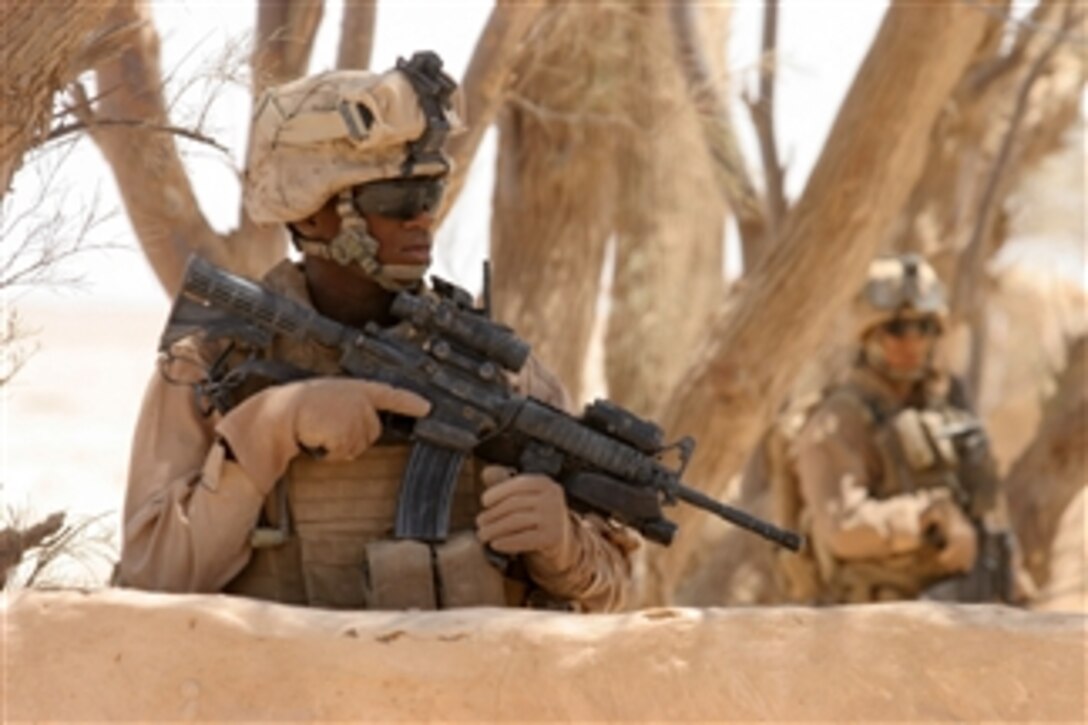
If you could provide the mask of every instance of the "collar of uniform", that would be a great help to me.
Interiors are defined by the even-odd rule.
[[[288,259],[284,259],[267,272],[262,279],[262,284],[271,291],[282,295],[313,309],[314,305],[309,294],[304,273],[301,264]]]
[[[899,397],[891,383],[877,371],[862,363],[854,367],[848,377],[848,383],[858,388],[882,406],[894,409],[903,407],[904,403]],[[915,383],[917,394],[910,397],[923,401],[923,408],[938,407],[946,401],[949,393],[950,379],[948,375],[935,371],[929,371],[925,378]]]

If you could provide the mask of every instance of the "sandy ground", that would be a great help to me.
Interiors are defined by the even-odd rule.
[[[66,510],[72,516],[108,514],[113,527],[121,510],[131,434],[147,379],[153,368],[157,341],[168,309],[165,300],[160,304],[69,300],[19,305],[19,317],[26,330],[38,330],[34,336],[38,349],[3,392],[2,427],[2,495],[4,506],[43,515],[55,510]]]

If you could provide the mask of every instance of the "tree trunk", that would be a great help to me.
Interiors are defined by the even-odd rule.
[[[637,86],[627,99],[629,116],[639,124],[622,129],[624,144],[615,162],[621,175],[616,223],[615,267],[605,351],[608,396],[641,415],[656,416],[690,361],[685,353],[696,348],[723,296],[723,244],[726,204],[719,194],[706,192],[714,187],[714,168],[702,139],[698,114],[688,99],[683,76],[675,57],[667,5],[644,2],[638,10],[645,20],[632,28],[631,47],[645,49],[630,59]],[[711,6],[700,9],[701,28],[715,36],[704,45],[722,50],[713,60],[717,76],[724,74],[724,51],[729,9]]]
[[[1088,337],[1081,337],[1070,347],[1066,369],[1059,378],[1055,392],[1048,403],[1035,438],[1028,448],[1012,466],[1006,480],[1010,510],[1029,571],[1042,588],[1049,583],[1052,564],[1049,556],[1059,521],[1071,502],[1088,484],[1088,379]]]
[[[580,400],[583,368],[594,319],[606,242],[610,236],[618,186],[615,164],[618,130],[632,123],[623,106],[631,76],[627,72],[629,27],[639,19],[623,6],[555,2],[551,3],[535,29],[532,49],[522,57],[500,123],[499,155],[492,226],[493,296],[497,316],[530,342],[538,356],[560,376],[575,400]]]
[[[745,270],[751,269],[762,245],[767,228],[766,214],[751,178],[736,135],[726,94],[720,92],[718,78],[712,59],[705,49],[710,46],[698,33],[700,7],[691,0],[669,0],[669,17],[683,71],[700,125],[706,148],[713,162],[712,168],[719,193],[728,203],[737,221]],[[722,47],[725,43],[719,42],[716,47]]]
[[[346,0],[343,7],[340,38],[337,60],[337,69],[369,69],[372,55],[376,22],[377,0]]]
[[[703,444],[689,469],[689,479],[709,494],[720,495],[729,478],[739,471],[809,355],[814,353],[864,279],[865,271],[922,170],[926,142],[934,122],[982,36],[989,17],[977,7],[949,1],[920,7],[905,0],[894,1],[841,109],[803,195],[785,221],[781,237],[748,278],[734,309],[720,317],[665,415],[667,430],[694,435]],[[651,552],[647,594],[651,603],[668,602],[695,559],[705,514],[681,506],[673,514],[683,531],[671,547]]]
[[[63,0],[45,3],[34,0],[6,0],[0,7],[0,24],[3,28],[3,41],[0,45],[0,178],[0,199],[6,194],[26,152],[45,140],[53,118],[53,96],[75,78],[84,67],[85,53],[92,42],[93,31],[98,28],[110,7],[108,2],[81,2],[77,0]]]
[[[258,7],[256,41],[251,60],[253,87],[253,97],[257,98],[265,88],[296,79],[306,74],[317,29],[323,16],[324,0],[259,0]],[[351,23],[362,22],[366,13],[349,6],[344,9],[345,21]],[[347,54],[347,50],[341,47],[341,54]]]
[[[130,221],[147,259],[169,296],[176,293],[187,257],[194,253],[244,275],[256,278],[284,256],[285,236],[279,225],[255,225],[241,209],[239,229],[227,235],[219,235],[209,224],[200,209],[171,131],[163,94],[158,35],[152,23],[150,8],[146,0],[121,0],[106,20],[107,26],[139,24],[139,32],[121,54],[96,65],[99,98],[93,109],[86,105],[81,112],[91,134],[112,169]],[[254,78],[283,80],[282,74],[305,70],[298,48],[281,40],[264,62],[271,64],[255,69]],[[272,21],[266,17],[257,23],[271,36]],[[262,16],[275,5],[262,6]],[[258,49],[253,57],[263,57]]]
[[[463,187],[473,159],[485,132],[495,120],[505,99],[514,68],[523,49],[527,35],[545,7],[544,2],[498,0],[478,40],[461,86],[467,131],[449,140],[447,149],[454,164],[438,219],[442,220],[456,201]]]

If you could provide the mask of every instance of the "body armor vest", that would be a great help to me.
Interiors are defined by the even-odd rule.
[[[373,590],[388,583],[374,581],[368,549],[374,543],[391,539],[398,492],[410,449],[405,445],[374,446],[356,460],[336,462],[317,461],[304,455],[294,458],[286,474],[266,501],[260,529],[285,532],[285,536],[255,547],[250,562],[226,588],[227,592],[288,603],[337,608],[368,608],[375,605]],[[462,468],[451,512],[451,540],[463,531],[471,535],[482,489],[474,460]],[[500,600],[473,602],[493,605],[518,604],[505,596]],[[489,572],[463,573],[459,576],[481,576]],[[445,604],[437,600],[431,608]]]

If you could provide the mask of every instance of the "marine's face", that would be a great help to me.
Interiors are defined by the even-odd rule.
[[[878,327],[874,333],[881,347],[883,361],[890,372],[908,377],[926,368],[941,330],[939,321],[931,316],[919,318],[897,318],[889,321]]]
[[[435,217],[431,212],[425,211],[410,219],[402,219],[375,214],[363,213],[370,235],[379,242],[378,261],[385,265],[419,265],[426,266],[431,263]]]
[[[429,265],[431,260],[432,234],[436,214],[442,200],[446,184],[444,176],[380,180],[360,185],[353,190],[354,204],[366,221],[369,233],[379,242],[378,260],[385,265]]]
[[[374,213],[362,213],[369,233],[379,244],[378,261],[385,265],[430,265],[433,242],[433,228],[436,220],[431,210],[425,208],[411,218],[405,219]],[[306,238],[327,241],[333,240],[340,231],[342,220],[336,209],[335,199],[331,201],[311,217],[294,225],[297,231]]]

